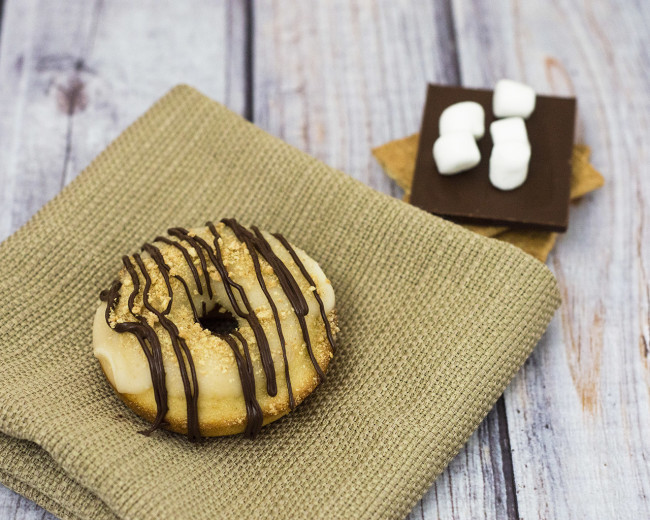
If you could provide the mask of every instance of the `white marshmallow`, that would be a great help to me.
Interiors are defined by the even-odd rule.
[[[497,144],[493,147],[490,159],[489,172],[489,178],[492,185],[501,190],[512,190],[522,185],[525,181],[527,177],[531,151],[530,147],[528,143],[513,141]]]
[[[484,122],[485,116],[483,107],[479,103],[469,101],[452,104],[442,112],[439,121],[439,131],[440,135],[445,135],[450,133],[469,132],[473,135],[475,139],[479,139],[483,137],[485,130],[485,124]]]
[[[527,132],[524,120],[519,117],[511,117],[493,121],[490,125],[490,134],[494,145],[511,141],[522,142],[529,143]]]
[[[535,91],[529,86],[525,84],[506,79],[502,79],[497,82],[493,94],[493,111],[495,116],[500,118],[505,117],[517,116],[526,119],[531,115],[535,108],[536,96]]]
[[[475,167],[479,163],[481,158],[479,149],[473,136],[470,132],[459,132],[442,135],[435,141],[433,148],[433,156],[439,173],[445,175],[455,174]]]

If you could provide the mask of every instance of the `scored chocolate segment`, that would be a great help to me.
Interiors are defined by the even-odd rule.
[[[495,119],[492,109],[492,91],[435,85],[429,85],[423,117],[410,202],[422,209],[457,222],[496,225],[563,232],[567,230],[572,152],[576,107],[576,99],[544,96],[537,96],[536,107],[526,124],[532,151],[527,179],[522,186],[511,191],[502,191],[491,185],[489,178],[489,162],[493,144],[488,131],[477,143],[481,154],[481,161],[476,167],[456,175],[446,176],[438,173],[432,154],[433,144],[439,136],[438,121],[443,110],[452,104],[463,101],[474,101],[482,105],[485,111],[485,130]]]

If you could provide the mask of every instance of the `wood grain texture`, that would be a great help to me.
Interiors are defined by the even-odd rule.
[[[5,520],[56,520],[56,517],[29,500],[0,485],[0,519]]]
[[[371,155],[370,147],[411,132],[419,126],[426,79],[454,75],[455,65],[452,37],[445,22],[449,16],[444,3],[394,1],[364,2],[329,1],[295,2],[289,10],[284,1],[268,1],[255,3],[255,45],[254,64],[255,122],[263,128],[383,192],[394,192],[394,185],[383,174]]]
[[[177,83],[189,83],[238,112],[244,113],[245,103],[244,59],[245,21],[244,5],[237,1],[214,2],[206,0],[176,2],[112,0],[107,1],[67,0],[63,3],[44,0],[5,0],[0,42],[0,241],[14,231],[79,172],[115,137],[158,98]],[[19,520],[54,517],[0,485],[0,519]]]
[[[0,180],[3,186],[0,203],[0,240],[17,228],[89,163],[91,159],[152,103],[175,84],[187,82],[239,112],[244,110],[243,8],[239,2],[212,2],[208,1],[174,2],[84,1],[50,2],[43,0],[8,0],[5,6],[0,48]]]
[[[650,450],[650,425],[648,353],[648,215],[650,180],[647,175],[648,149],[643,143],[650,128],[649,41],[644,21],[650,20],[650,5],[646,2],[577,2],[558,0],[551,2],[453,2],[462,82],[468,86],[489,87],[502,76],[529,82],[540,93],[575,95],[578,99],[577,139],[592,146],[592,161],[608,180],[604,189],[572,209],[569,231],[560,238],[550,262],[562,289],[563,305],[545,338],[505,394],[519,513],[524,518],[648,518],[650,514],[648,454]]]

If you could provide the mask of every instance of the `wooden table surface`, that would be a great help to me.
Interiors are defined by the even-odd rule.
[[[411,518],[650,518],[650,253],[650,184],[648,135],[650,131],[650,2],[644,0],[481,1],[477,0],[231,0],[162,2],[158,0],[4,0],[0,38],[0,239],[6,238],[52,197],[133,120],[176,83],[188,83],[254,121],[260,127],[383,192],[399,197],[401,192],[383,173],[370,154],[371,147],[417,131],[427,81],[487,88],[503,77],[526,81],[540,93],[578,96],[577,140],[593,147],[593,163],[608,180],[605,188],[572,207],[569,231],[561,237],[548,262],[558,279],[564,301],[549,330],[505,394],[469,442],[411,513]],[[54,518],[31,502],[0,486],[0,519]]]

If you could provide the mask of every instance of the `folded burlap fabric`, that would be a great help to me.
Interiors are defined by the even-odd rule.
[[[371,189],[274,138],[189,87],[177,87],[137,121],[32,220],[0,246],[0,464],[0,480],[63,518],[400,518],[406,514],[469,437],[539,340],[560,301],[555,280],[545,266],[510,245],[483,238]],[[141,244],[172,225],[192,226],[227,215],[281,232],[320,262],[336,290],[341,333],[337,353],[326,382],[292,414],[264,429],[255,441],[237,437],[209,439],[193,445],[182,436],[160,430],[148,438],[137,433],[145,424],[121,403],[105,380],[91,350],[91,325],[99,290],[107,286],[119,266],[120,255],[137,250]]]

